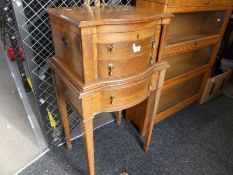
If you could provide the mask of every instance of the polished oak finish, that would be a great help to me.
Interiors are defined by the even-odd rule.
[[[67,147],[71,149],[69,124],[67,116],[66,103],[70,104],[74,111],[80,116],[82,125],[84,130],[84,137],[86,145],[87,161],[90,175],[94,175],[94,152],[93,129],[93,120],[96,114],[103,112],[116,112],[117,124],[121,123],[122,110],[130,108],[145,103],[145,113],[141,116],[146,127],[144,141],[144,150],[148,151],[159,100],[164,80],[166,69],[170,66],[165,62],[156,62],[161,49],[161,34],[163,30],[163,26],[168,24],[172,15],[166,14],[157,14],[152,11],[144,10],[126,6],[107,6],[103,7],[56,8],[48,10],[53,37],[55,52],[55,56],[48,60],[53,72],[59,108],[64,129]]]
[[[176,112],[186,107],[191,104],[199,101],[206,81],[210,75],[210,71],[212,66],[222,39],[226,26],[231,14],[233,2],[232,0],[153,0],[137,0],[137,7],[154,10],[155,12],[168,13],[174,13],[175,15],[170,24],[163,26],[163,32],[161,36],[161,44],[162,44],[157,61],[161,62],[165,61],[169,63],[171,67],[167,70],[160,100],[158,106],[158,111],[155,118],[155,123],[162,121]],[[145,121],[140,118],[145,112],[145,105],[143,104],[140,106],[134,107],[133,111],[138,111],[136,115],[132,118],[129,117],[139,128],[142,135],[145,135],[146,127]],[[129,115],[133,112],[129,109]]]

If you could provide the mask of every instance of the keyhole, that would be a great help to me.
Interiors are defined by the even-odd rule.
[[[139,39],[139,33],[137,36],[137,39]]]

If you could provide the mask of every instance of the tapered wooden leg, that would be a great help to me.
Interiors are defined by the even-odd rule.
[[[150,143],[153,130],[154,126],[154,120],[157,110],[158,103],[161,91],[162,90],[158,90],[151,92],[151,95],[149,96],[146,115],[149,115],[147,116],[148,118],[147,125],[147,129],[145,137],[144,150],[147,151],[148,151]]]
[[[117,111],[116,114],[116,120],[118,125],[122,124],[121,123],[122,117],[122,111]]]
[[[89,171],[89,175],[94,175],[95,171],[94,164],[94,147],[93,130],[93,119],[89,119],[89,120],[83,122],[84,135],[85,141],[86,152],[87,160]]]
[[[61,84],[60,80],[56,80],[57,86],[55,86],[56,88],[57,99],[60,113],[61,117],[64,130],[66,143],[68,151],[69,150],[73,149],[72,148],[70,133],[69,123],[67,114],[67,110],[66,105],[64,93],[62,89],[62,82]]]

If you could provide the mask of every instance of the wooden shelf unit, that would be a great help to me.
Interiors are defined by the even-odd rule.
[[[157,123],[167,118],[175,113],[191,104],[198,102],[202,93],[206,80],[210,75],[210,71],[212,66],[222,39],[226,26],[231,14],[232,10],[233,1],[227,0],[222,1],[218,0],[137,0],[137,7],[153,10],[156,12],[171,13],[175,14],[175,18],[171,20],[171,24],[163,26],[164,28],[161,38],[163,43],[160,47],[160,50],[157,62],[167,61],[171,66],[167,71],[165,78],[165,81],[158,107],[157,115],[154,122]],[[143,121],[138,119],[144,111],[142,110],[136,113],[134,118],[131,119],[139,128],[142,135],[144,134]]]

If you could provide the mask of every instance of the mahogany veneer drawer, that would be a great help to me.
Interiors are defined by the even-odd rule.
[[[115,86],[110,87],[100,92],[100,97],[101,107],[102,111],[118,110],[123,108],[122,107],[126,108],[131,107],[141,102],[148,97],[151,91],[157,88],[158,78],[158,77],[157,73],[154,73],[154,74],[147,77],[142,80],[137,81],[130,84]]]
[[[210,64],[211,55],[212,57],[213,46],[209,47],[208,47],[197,50],[190,52],[183,53],[183,54],[170,57],[168,57],[161,60],[164,61],[165,61],[171,66],[166,72],[165,80],[169,80],[183,74],[202,67],[204,66],[208,66],[209,62]]]
[[[204,77],[203,73],[202,75],[199,75],[191,79],[185,81],[167,89],[163,89],[162,91],[160,100],[158,108],[158,113],[160,113],[168,109],[173,106],[178,104],[187,99],[199,93],[202,83]]]

